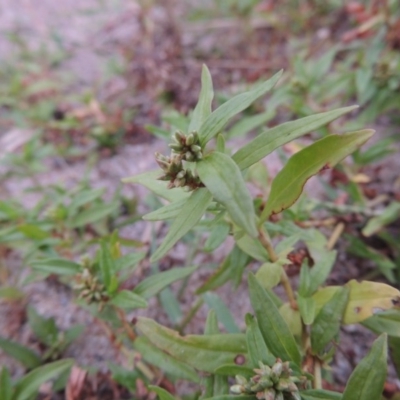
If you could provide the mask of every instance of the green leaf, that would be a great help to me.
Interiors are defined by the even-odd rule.
[[[238,231],[240,232],[235,232],[234,238],[237,246],[244,252],[256,260],[263,262],[269,261],[269,256],[266,250],[261,244],[259,240],[251,237],[242,231]]]
[[[114,259],[113,259],[108,245],[105,242],[101,243],[99,265],[100,263],[100,269],[102,276],[103,282],[109,294],[113,292],[114,286],[115,270],[116,270],[115,265]]]
[[[214,293],[205,293],[203,297],[206,303],[210,308],[214,310],[219,321],[223,324],[226,329],[228,333],[240,333],[240,330],[236,324],[234,319],[228,307],[226,306],[218,295]]]
[[[30,265],[33,269],[47,274],[66,275],[66,276],[75,275],[81,272],[82,268],[80,265],[72,261],[66,259],[56,258],[49,258],[51,259],[34,260]]]
[[[202,395],[200,399],[211,396],[222,394],[229,392],[229,388],[226,376],[216,376],[217,372],[215,374],[203,376],[201,380],[202,391]],[[211,335],[220,333],[218,325],[218,321],[216,312],[214,310],[210,310],[207,316],[205,327],[204,335]]]
[[[140,353],[145,361],[156,366],[167,373],[167,374],[179,379],[183,379],[198,383],[200,380],[198,375],[195,370],[188,365],[177,360],[155,346],[145,337],[139,337],[135,340],[134,345],[135,349]]]
[[[118,203],[114,202],[115,203],[106,204],[94,205],[71,218],[68,224],[70,228],[78,228],[90,224],[97,222],[100,220],[105,218],[114,212],[118,207]]]
[[[237,375],[239,375],[243,376],[247,378],[250,378],[254,376],[254,372],[252,368],[240,366],[235,364],[230,364],[228,365],[224,365],[216,369],[215,372],[216,375],[228,376],[232,376],[233,377]],[[275,363],[275,359],[274,357],[274,361]],[[259,367],[259,365],[256,366]]]
[[[228,236],[230,232],[230,225],[224,221],[220,221],[212,227],[210,234],[205,243],[203,250],[206,252],[212,252],[218,248],[225,241]]]
[[[2,368],[0,372],[0,400],[12,400],[12,395],[13,389],[10,374],[7,368],[3,367]]]
[[[324,257],[320,260],[315,262],[315,263],[311,269],[305,262],[301,268],[300,277],[299,294],[304,297],[308,297],[313,295],[321,285],[325,282],[329,275],[336,259],[337,251],[328,251],[325,247],[325,252]]]
[[[265,124],[268,121],[275,117],[276,113],[274,110],[268,110],[264,112],[253,116],[241,118],[229,131],[226,135],[230,138],[241,136],[243,136],[258,127]]]
[[[292,156],[284,167],[273,180],[269,197],[261,216],[260,223],[265,220],[272,214],[276,214],[288,208],[297,200],[301,193],[305,184],[310,177],[327,167],[331,168],[348,155],[354,151],[369,139],[373,134],[374,130],[364,130],[340,135],[329,135],[319,140]]]
[[[202,68],[201,83],[201,89],[199,97],[198,102],[193,112],[191,117],[191,121],[189,127],[189,133],[194,131],[198,132],[206,119],[211,114],[211,110],[212,102],[214,96],[212,78],[207,66],[203,64]]]
[[[298,309],[294,309],[289,302],[285,302],[279,307],[279,311],[283,319],[286,323],[289,329],[293,336],[300,338],[302,334],[302,324],[300,312]],[[268,293],[272,293],[272,290],[267,289]]]
[[[249,256],[236,246],[233,249],[223,262],[204,284],[203,284],[197,289],[196,294],[201,294],[214,289],[218,288],[231,279],[234,280],[234,283],[240,282],[242,274],[245,268],[249,262]]]
[[[176,400],[174,396],[169,392],[168,393],[165,389],[161,388],[158,386],[149,385],[148,388],[154,392],[156,392],[160,400]]]
[[[181,211],[187,200],[186,198],[171,203],[164,206],[154,211],[144,215],[142,218],[147,221],[155,221],[172,219],[177,217]]]
[[[321,353],[329,342],[338,334],[343,316],[343,314],[346,308],[349,297],[349,288],[343,287],[338,289],[332,297],[322,308],[317,315],[311,328],[311,346],[315,354]]]
[[[129,268],[132,273],[134,270],[138,265],[141,260],[146,256],[146,252],[140,252],[138,253],[130,253],[115,260],[114,259],[115,269],[116,271],[120,271]]]
[[[302,400],[341,400],[342,398],[342,394],[340,393],[319,389],[313,389],[309,390],[302,391],[300,392]]]
[[[249,282],[249,290],[251,303],[255,312],[260,330],[267,346],[275,356],[280,358],[285,361],[292,361],[300,365],[301,357],[296,342],[286,323],[280,313],[274,302],[268,293],[261,285],[253,274],[250,273],[248,278]]]
[[[24,224],[19,226],[18,226],[17,230],[22,233],[28,238],[36,240],[39,240],[47,238],[51,235],[50,234],[37,226],[38,225],[28,224]]]
[[[387,372],[387,334],[383,334],[376,339],[369,353],[361,361],[354,370],[349,379],[342,397],[342,400],[376,400],[381,397]]]
[[[246,331],[246,338],[248,350],[252,363],[252,368],[258,368],[260,361],[267,365],[272,365],[275,363],[276,359],[268,348],[264,340],[259,327],[257,321],[255,317],[249,314],[247,314],[245,319],[247,328]]]
[[[124,183],[135,183],[140,184],[148,189],[157,195],[171,202],[179,201],[185,198],[189,197],[189,193],[184,192],[181,188],[175,188],[172,190],[167,188],[168,182],[157,180],[162,174],[162,170],[155,170],[131,177],[123,178],[122,181]]]
[[[194,335],[180,336],[177,332],[162,326],[152,320],[147,318],[140,317],[136,326],[155,346],[169,354],[180,361],[184,362],[201,371],[212,373],[221,365],[234,363],[241,365],[248,365],[248,357],[245,336],[241,334],[223,334],[201,335]]]
[[[268,262],[261,265],[257,271],[255,276],[264,288],[271,289],[277,285],[278,285],[281,279],[282,273],[282,265],[278,262],[272,263]]]
[[[206,211],[212,199],[211,193],[205,188],[199,188],[192,193],[182,208],[179,214],[171,225],[168,232],[161,245],[151,257],[151,261],[154,262],[163,257],[174,245],[180,239],[196,225]]]
[[[362,325],[363,325],[377,334],[386,333],[390,336],[395,337],[400,337],[400,310],[390,310],[381,312],[366,319],[362,321]]]
[[[280,71],[268,80],[250,91],[238,95],[232,98],[222,105],[209,115],[202,125],[198,133],[199,133],[200,140],[203,146],[211,139],[223,130],[224,127],[231,118],[247,108],[256,100],[274,87],[277,82],[282,75],[282,71]]]
[[[160,387],[151,385],[150,384],[147,388],[156,393],[160,400],[176,400],[176,398],[170,393],[164,389]]]
[[[303,297],[299,294],[297,298],[300,314],[305,325],[311,325],[313,322],[315,317],[316,307],[315,300],[311,297]]]
[[[363,228],[362,233],[363,235],[368,237],[376,233],[382,229],[382,228],[398,219],[400,216],[400,202],[392,202],[380,215],[372,218],[368,221],[367,225]]]
[[[397,373],[397,376],[400,377],[400,338],[398,337],[393,337],[389,336],[389,345],[391,358],[392,360]]]
[[[0,337],[0,348],[7,354],[17,360],[27,368],[32,369],[37,367],[42,364],[41,358],[37,354],[37,353],[33,351],[28,348],[23,346],[18,343],[5,339]]]
[[[351,106],[302,118],[294,121],[288,122],[267,130],[262,133],[235,153],[232,158],[238,165],[241,170],[248,168],[253,164],[262,159],[279,147],[301,136],[317,129],[327,124],[337,118],[357,108],[359,106]]]
[[[142,297],[130,291],[126,290],[122,290],[115,295],[112,299],[110,303],[116,306],[125,310],[130,310],[140,308],[147,308],[148,304],[146,300]]]
[[[46,318],[37,313],[34,307],[28,306],[27,313],[29,325],[35,335],[40,342],[50,347],[55,344],[58,338],[59,331],[56,325],[54,318]]]
[[[78,208],[97,199],[104,193],[104,189],[102,188],[98,188],[100,189],[83,190],[79,191],[72,200],[70,204],[68,206],[68,213],[71,217],[75,213]]]
[[[252,200],[239,169],[229,156],[222,153],[215,152],[205,157],[205,159],[197,163],[197,169],[200,179],[212,194],[216,200],[225,206],[233,222],[246,231],[251,237],[257,237],[256,218]]]
[[[142,297],[147,299],[155,295],[175,281],[181,280],[190,275],[196,270],[197,266],[192,267],[176,268],[163,272],[155,274],[143,280],[134,288],[133,292]]]
[[[14,396],[15,400],[29,400],[32,396],[36,394],[42,384],[54,378],[65,371],[72,367],[75,361],[71,359],[63,359],[65,360],[56,361],[37,368],[29,373],[19,380],[15,387],[15,392]]]

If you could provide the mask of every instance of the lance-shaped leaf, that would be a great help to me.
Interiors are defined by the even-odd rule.
[[[114,203],[95,205],[85,210],[71,218],[68,224],[70,228],[74,228],[83,227],[84,225],[91,224],[97,222],[113,213],[118,207],[118,202],[112,202]]]
[[[176,201],[166,205],[154,211],[144,215],[142,218],[148,221],[156,221],[172,219],[177,217],[182,209],[187,200],[188,199],[182,199],[177,201]]]
[[[330,391],[321,389],[311,389],[309,390],[301,391],[301,398],[304,400],[341,400],[342,398],[342,394],[340,393]]]
[[[351,106],[302,118],[294,121],[288,122],[267,130],[258,135],[258,136],[235,153],[232,158],[238,165],[241,170],[246,169],[272,152],[279,147],[301,136],[317,129],[323,126],[358,107],[359,106]]]
[[[203,64],[202,70],[201,81],[201,89],[199,97],[198,102],[194,110],[192,115],[191,120],[189,127],[189,132],[199,131],[203,123],[206,119],[211,113],[211,109],[213,97],[214,97],[213,86],[211,75],[206,65]]]
[[[229,392],[229,388],[226,376],[218,376],[215,374],[203,376],[201,380],[202,392],[202,396],[199,398],[202,399],[222,394]],[[208,314],[205,326],[204,335],[208,335],[219,334],[220,332],[218,325],[217,315],[213,309]]]
[[[377,334],[386,333],[392,337],[400,338],[400,310],[389,310],[387,311],[381,312],[368,318],[362,322],[362,326],[363,325]]]
[[[141,281],[135,288],[133,292],[142,297],[147,299],[153,296],[158,293],[173,282],[183,279],[193,273],[198,266],[194,266],[192,267],[176,268],[163,272],[155,274]]]
[[[247,314],[245,318],[247,328],[246,331],[246,337],[249,354],[251,359],[253,368],[258,368],[260,361],[267,365],[273,365],[276,359],[268,348],[264,340],[259,327],[257,321],[255,317],[249,314]]]
[[[130,310],[140,308],[147,308],[147,301],[141,296],[137,295],[137,294],[127,290],[122,290],[115,295],[112,299],[110,303],[118,307],[126,310]]]
[[[15,386],[14,399],[19,400],[27,400],[32,398],[32,396],[36,394],[42,384],[54,378],[62,373],[66,372],[74,364],[74,360],[70,359],[63,359],[65,360],[56,361],[37,368],[32,371],[23,377]]]
[[[149,385],[148,388],[156,393],[160,400],[176,400],[176,398],[170,393],[164,389],[160,387],[151,385]]]
[[[30,264],[32,268],[38,271],[51,274],[64,275],[74,275],[80,272],[82,268],[80,265],[72,261],[66,259],[54,258],[49,259],[35,260]]]
[[[272,214],[278,213],[288,208],[299,198],[305,184],[310,177],[327,168],[331,168],[348,155],[353,152],[370,138],[374,132],[373,130],[363,130],[341,135],[330,135],[321,139],[292,156],[284,167],[273,180],[269,197],[260,219],[260,221],[264,221]]]
[[[336,336],[339,331],[341,322],[347,303],[349,295],[349,289],[345,287],[338,289],[333,296],[322,308],[316,317],[311,328],[311,346],[314,353],[318,354],[322,352],[327,344]]]
[[[251,237],[257,237],[256,218],[252,199],[248,191],[240,171],[237,166],[228,155],[218,152],[214,152],[201,161],[197,163],[197,171],[202,182],[212,194],[216,200],[225,206],[233,222],[246,231]]]
[[[162,170],[155,170],[131,177],[123,178],[122,181],[124,183],[135,183],[140,184],[148,189],[157,195],[167,200],[172,202],[180,200],[189,197],[189,194],[185,192],[180,188],[175,188],[172,190],[167,188],[168,183],[157,179],[162,175]]]
[[[42,362],[38,354],[32,350],[16,342],[11,341],[0,337],[0,347],[4,352],[20,362],[27,368],[32,369],[39,366]]]
[[[299,351],[295,340],[289,328],[269,294],[261,285],[253,274],[249,273],[249,286],[250,298],[258,323],[262,335],[267,346],[275,356],[280,358],[285,361],[292,361],[299,365],[301,359]]]
[[[381,398],[382,393],[387,372],[387,334],[383,334],[377,339],[376,339],[370,351],[367,355],[357,366],[351,375],[348,381],[341,400],[376,400]]]
[[[240,282],[243,271],[251,259],[240,249],[236,245],[224,261],[222,263],[208,279],[205,283],[204,283],[197,289],[196,294],[201,294],[206,292],[217,288],[221,286],[228,281],[232,279],[236,286],[238,281]]]
[[[179,361],[169,355],[156,347],[146,338],[141,336],[136,339],[134,343],[135,349],[140,352],[144,360],[156,366],[175,378],[188,380],[192,382],[198,383],[200,379],[195,370],[186,364]]]
[[[245,335],[241,334],[223,334],[201,335],[194,335],[180,336],[179,333],[168,328],[161,326],[151,319],[140,317],[136,326],[153,344],[173,357],[201,371],[212,373],[221,365],[234,363],[240,365],[248,366],[249,363]]]
[[[280,71],[268,80],[250,91],[238,95],[229,100],[216,109],[216,110],[209,115],[200,128],[199,133],[201,144],[204,145],[211,139],[219,133],[220,133],[229,120],[234,116],[247,108],[256,100],[274,87],[282,74],[282,71]]]
[[[0,395],[0,400],[12,400],[13,391],[13,387],[11,378],[9,370],[5,367],[3,366],[1,370],[0,371],[0,386],[1,390]]]
[[[205,188],[196,189],[187,200],[180,212],[170,227],[168,232],[161,245],[151,257],[152,262],[156,261],[163,257],[175,244],[180,239],[191,229],[197,224],[205,212],[212,199],[211,193]]]

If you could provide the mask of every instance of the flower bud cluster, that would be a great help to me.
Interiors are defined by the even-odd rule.
[[[178,131],[172,136],[173,142],[169,146],[173,152],[180,155],[182,160],[193,162],[201,160],[203,157],[202,150],[197,132],[192,132],[186,136],[182,132]]]
[[[302,376],[296,376],[292,375],[293,371],[289,368],[289,362],[283,362],[278,358],[272,368],[260,362],[260,368],[253,370],[257,374],[249,380],[241,376],[236,376],[236,384],[231,387],[231,392],[238,394],[255,394],[257,399],[274,400],[301,400],[301,399],[297,383],[304,383],[307,379]]]
[[[158,153],[155,154],[156,161],[163,171],[163,175],[158,178],[160,180],[169,181],[168,188],[184,187],[187,191],[195,190],[196,188],[204,186],[198,176],[190,169],[183,166],[183,161],[195,162],[201,160],[203,156],[197,133],[193,132],[186,136],[177,130],[173,137],[174,143],[169,145],[172,151],[172,155],[168,157]]]
[[[87,268],[85,268],[82,274],[78,275],[77,279],[77,283],[74,285],[74,289],[80,292],[78,297],[85,300],[89,303],[102,303],[108,300],[108,295],[104,285],[100,282],[99,282],[97,277],[92,275],[91,271]]]

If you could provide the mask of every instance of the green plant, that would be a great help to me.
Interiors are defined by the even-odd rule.
[[[215,313],[209,315],[204,335],[182,335],[147,318],[140,318],[136,326],[143,335],[135,339],[135,347],[141,348],[150,342],[160,350],[154,350],[150,362],[161,366],[162,357],[185,364],[195,380],[194,370],[202,371],[203,398],[224,399],[246,398],[285,399],[377,399],[381,394],[386,375],[387,339],[385,333],[377,339],[370,352],[351,375],[343,395],[322,390],[322,372],[329,364],[336,349],[330,344],[338,338],[341,325],[363,322],[379,317],[375,310],[388,310],[398,316],[396,309],[400,301],[400,291],[383,283],[350,281],[342,286],[324,286],[336,259],[335,242],[337,238],[335,232],[328,241],[317,229],[304,229],[286,221],[271,223],[270,218],[291,207],[301,195],[305,183],[311,176],[332,167],[367,141],[373,134],[373,130],[363,130],[340,135],[330,134],[293,155],[268,187],[269,197],[253,199],[245,184],[246,170],[253,168],[266,156],[284,144],[314,130],[355,109],[348,107],[309,116],[265,130],[231,156],[221,132],[230,119],[272,88],[280,78],[280,73],[249,91],[236,96],[212,112],[213,86],[209,70],[204,65],[202,73],[202,87],[198,103],[185,130],[174,134],[170,156],[156,154],[156,160],[162,171],[154,171],[123,180],[141,184],[171,203],[144,217],[151,220],[173,220],[166,236],[151,258],[154,263],[163,257],[187,233],[199,223],[205,214],[214,218],[213,224],[224,232],[222,236],[232,235],[235,241],[234,257],[228,256],[221,266],[197,292],[204,293],[221,285],[231,279],[237,283],[251,259],[260,262],[257,273],[248,275],[249,295],[255,315],[246,315],[246,333],[220,333]],[[302,261],[299,284],[296,291],[283,266],[289,263],[288,256],[296,243],[303,241],[310,255]],[[283,303],[271,290],[280,283],[286,292],[287,302]],[[274,246],[270,233],[284,234],[284,239]],[[161,389],[155,389],[162,400],[174,398]],[[229,390],[228,377],[236,376],[237,384]],[[262,182],[263,171],[259,167],[254,175]],[[215,235],[213,241],[221,242]]]

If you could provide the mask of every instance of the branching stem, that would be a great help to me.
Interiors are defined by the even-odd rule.
[[[272,262],[275,262],[279,259],[272,245],[272,243],[268,233],[263,227],[259,227],[259,238],[260,242],[266,250]],[[290,304],[293,309],[298,309],[297,304],[293,290],[289,279],[285,271],[282,268],[281,282],[283,286],[289,300]]]

